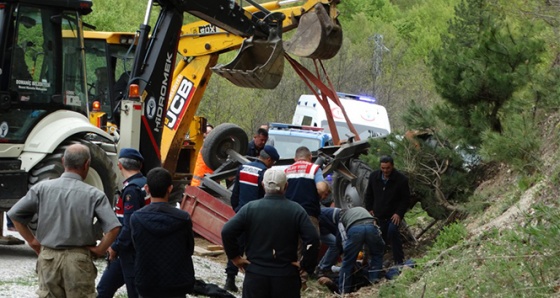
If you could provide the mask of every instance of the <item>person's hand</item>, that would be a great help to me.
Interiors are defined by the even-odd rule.
[[[239,268],[239,270],[243,273],[245,273],[245,267],[250,264],[250,261],[240,256],[238,256],[231,260],[234,265]]]
[[[298,268],[298,271],[301,277],[302,274],[306,274],[305,270],[301,268],[300,262],[298,261],[296,262],[291,262],[291,266],[292,265]]]
[[[108,255],[109,253],[109,261],[112,261],[117,258],[117,252],[115,251],[110,247],[107,250]]]
[[[101,257],[105,256],[105,251],[104,251],[98,246],[88,246],[87,249],[96,257]]]
[[[32,240],[34,241],[28,242],[28,245],[39,255],[41,247],[41,245],[37,239],[36,238]]]
[[[401,221],[401,217],[397,214],[393,214],[392,218],[391,216],[391,221],[397,226],[399,226]]]

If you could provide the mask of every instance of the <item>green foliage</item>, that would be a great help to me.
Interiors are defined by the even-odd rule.
[[[449,248],[457,244],[464,239],[467,235],[467,231],[464,225],[460,223],[453,223],[444,227],[438,236],[432,248],[437,251],[441,251]]]
[[[96,27],[96,31],[107,31],[130,32],[135,32],[143,21],[147,6],[148,1],[141,1],[123,0],[119,1],[113,0],[93,0],[93,12],[84,17],[84,21]],[[159,7],[156,8],[151,15],[150,24],[154,24],[159,12]]]
[[[493,132],[502,133],[503,127],[500,112],[504,105],[511,100],[515,92],[526,85],[541,61],[540,56],[545,50],[544,42],[536,33],[540,27],[529,22],[513,23],[506,18],[502,9],[496,1],[470,0],[461,2],[456,8],[455,19],[449,23],[449,33],[442,36],[443,45],[440,49],[434,50],[430,58],[432,73],[438,91],[448,104],[440,106],[438,111],[441,119],[454,126],[468,128],[474,136],[462,135],[476,146],[480,144],[480,137],[486,125]]]
[[[370,154],[363,159],[373,167],[377,166],[380,155],[392,155],[395,161],[395,167],[405,173],[409,179],[409,183],[413,197],[413,202],[420,202],[423,209],[432,217],[438,219],[445,219],[454,211],[462,212],[462,208],[458,204],[464,202],[472,192],[473,177],[463,168],[463,160],[451,145],[446,143],[436,131],[428,129],[408,132],[404,137],[393,134],[384,139],[375,139],[371,140]]]
[[[516,114],[508,116],[504,130],[501,134],[488,130],[482,134],[482,145],[480,153],[486,159],[506,163],[510,165],[519,172],[530,174],[535,172],[539,167],[541,163],[540,157],[538,152],[541,144],[538,129],[527,116]]]
[[[557,240],[560,235],[560,209],[555,205],[536,205],[525,220],[515,223],[511,229],[491,230],[477,237],[465,239],[466,233],[459,223],[451,226],[439,235],[435,245],[424,259],[418,262],[418,266],[412,270],[405,270],[403,275],[394,282],[383,285],[379,293],[380,297],[504,297],[549,297],[557,294],[557,278],[560,273],[560,259],[557,247]]]

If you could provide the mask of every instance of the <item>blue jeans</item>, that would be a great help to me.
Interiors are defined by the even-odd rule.
[[[6,224],[8,228],[14,228],[14,226],[13,222],[10,218],[10,217],[7,216],[7,213],[6,216],[7,224]]]
[[[371,223],[363,224],[352,225],[347,231],[347,236],[348,238],[344,244],[343,255],[344,253],[342,264],[339,275],[339,287],[342,293],[347,293],[351,292],[353,288],[352,283],[352,278],[358,254],[363,247],[366,246],[369,253],[368,276],[368,280],[373,283],[379,279],[381,268],[382,270],[383,255],[385,247],[384,242],[381,236],[379,228]]]
[[[385,220],[380,220],[379,223],[383,237],[383,238],[386,243],[390,243],[394,262],[394,265],[402,265],[404,261],[404,254],[402,242],[400,234],[399,227],[393,223],[390,219]]]
[[[328,246],[328,248],[320,262],[318,266],[320,270],[330,270],[333,265],[335,265],[340,254],[339,250],[336,244],[336,236],[332,234],[325,234],[320,236],[321,243],[322,243]]]

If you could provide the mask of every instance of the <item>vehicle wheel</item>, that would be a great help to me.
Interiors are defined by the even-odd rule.
[[[225,123],[217,126],[209,133],[204,142],[202,149],[202,154],[205,164],[213,170],[215,170],[225,162],[228,158],[227,149],[232,149],[242,155],[245,155],[248,147],[248,137],[244,130],[232,123]]]
[[[357,206],[364,206],[364,198],[370,174],[373,170],[363,161],[356,158],[350,160],[348,165],[350,172],[357,176],[355,186],[352,185],[351,181],[345,179],[342,175],[335,172],[333,176],[332,192],[336,207],[346,209]]]
[[[109,199],[111,206],[113,206],[115,193],[117,188],[116,183],[116,174],[113,170],[112,163],[104,151],[99,146],[87,141],[79,139],[73,139],[63,143],[56,148],[53,153],[48,155],[29,172],[29,187],[30,187],[42,181],[53,179],[60,177],[64,171],[62,163],[62,158],[67,147],[73,144],[81,144],[85,145],[90,149],[91,159],[90,169],[88,175],[84,181],[85,182],[103,191]],[[29,224],[33,231],[36,227],[36,219]]]

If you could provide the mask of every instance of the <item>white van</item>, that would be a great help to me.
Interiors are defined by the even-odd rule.
[[[351,122],[354,126],[361,140],[364,140],[371,137],[382,137],[388,135],[391,131],[389,119],[385,107],[377,104],[375,98],[337,92],[339,98]],[[301,95],[293,117],[292,124],[297,125],[304,125],[320,127],[324,128],[325,132],[330,133],[328,125],[325,111],[318,101],[315,95]],[[340,108],[329,98],[329,104],[340,138],[344,139],[352,134],[349,129]]]

